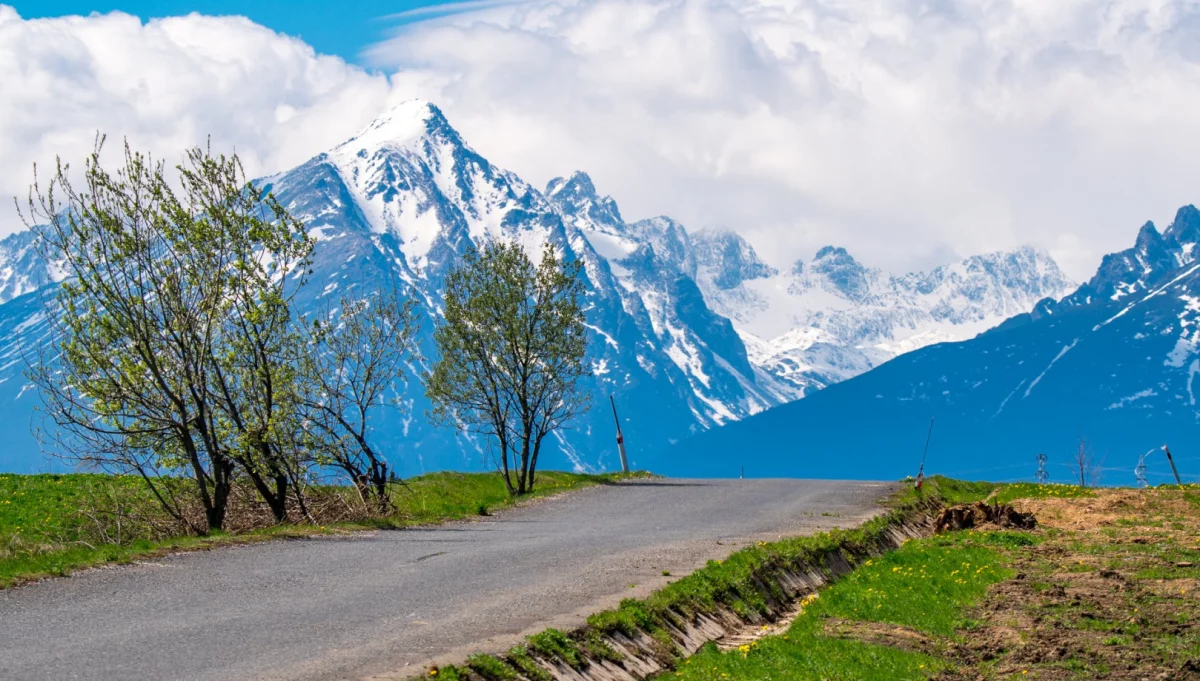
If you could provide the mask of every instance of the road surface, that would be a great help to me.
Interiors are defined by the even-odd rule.
[[[664,569],[678,576],[755,541],[856,525],[876,511],[875,502],[893,487],[885,483],[790,480],[648,480],[587,489],[507,511],[496,517],[426,528],[264,543],[205,552],[179,554],[142,564],[86,572],[0,592],[0,678],[6,681],[251,680],[325,681],[335,679],[404,679],[432,660],[451,660],[479,648],[499,650],[548,625],[568,628],[625,597],[644,595],[668,582]]]

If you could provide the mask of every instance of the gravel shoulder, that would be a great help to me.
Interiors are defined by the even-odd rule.
[[[800,480],[654,480],[591,488],[508,511],[497,517],[423,528],[273,542],[172,556],[138,565],[92,571],[0,592],[0,678],[110,680],[136,678],[205,680],[286,679],[294,681],[406,677],[426,663],[481,649],[503,649],[522,635],[547,626],[569,627],[625,597],[642,596],[667,583],[663,571],[679,576],[756,541],[856,525],[877,512],[877,501],[896,487],[889,483]]]

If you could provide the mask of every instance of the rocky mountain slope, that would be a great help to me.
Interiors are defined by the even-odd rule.
[[[1181,461],[1190,461],[1194,480],[1197,455],[1193,447],[1200,433],[1200,265],[1195,248],[1200,239],[1200,211],[1186,205],[1163,234],[1150,223],[1141,229],[1133,248],[1106,257],[1093,278],[1060,300],[1043,301],[1035,309],[969,341],[936,345],[903,355],[869,372],[808,397],[689,440],[652,458],[655,469],[668,473],[684,470],[674,463],[686,450],[689,474],[726,474],[734,466],[729,451],[748,452],[747,475],[849,475],[888,479],[916,473],[930,418],[936,418],[928,470],[955,475],[996,479],[1033,477],[1038,452],[1047,454],[1052,478],[1070,479],[1070,460],[1081,436],[1106,470],[1106,483],[1133,484],[1133,469],[1144,452],[1152,478],[1162,482],[1170,476],[1163,454],[1155,449],[1168,442]]]
[[[1028,247],[972,257],[925,272],[893,276],[861,264],[842,247],[822,247],[811,261],[798,260],[785,272],[765,266],[749,246],[734,234],[717,232],[699,236],[705,244],[698,279],[713,309],[734,321],[755,365],[800,387],[823,387],[862,373],[898,355],[930,344],[970,338],[1010,317],[1031,310],[1040,299],[1062,297],[1072,286],[1049,255]]]
[[[968,335],[999,319],[1002,311],[1028,311],[1036,290],[1050,290],[1061,278],[1052,262],[1029,250],[897,279],[860,267],[841,249],[824,249],[814,261],[784,275],[761,261],[744,239],[725,232],[690,233],[666,216],[627,223],[614,200],[599,193],[584,173],[554,180],[542,192],[481,156],[468,145],[434,105],[411,101],[380,117],[352,139],[294,169],[262,180],[318,239],[311,279],[298,301],[301,314],[395,280],[422,304],[422,350],[432,357],[431,332],[440,304],[443,278],[467,249],[494,239],[516,239],[533,255],[549,242],[585,266],[592,375],[589,386],[597,406],[562,437],[542,465],[557,467],[614,468],[617,460],[607,396],[615,394],[633,459],[691,435],[739,420],[856,373],[928,337],[918,335],[934,325]],[[48,331],[42,301],[52,298],[55,272],[32,248],[32,237],[27,231],[0,241],[0,403],[6,406],[0,428],[11,441],[0,454],[0,470],[34,470],[47,465],[30,433],[36,396],[20,375],[30,348],[45,347]],[[447,468],[478,469],[493,464],[485,442],[429,424],[419,377],[428,368],[414,364],[394,395],[402,408],[380,420],[376,434],[400,474]],[[778,317],[803,340],[788,343],[766,333]]]

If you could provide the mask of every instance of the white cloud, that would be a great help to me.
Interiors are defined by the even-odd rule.
[[[1151,217],[1164,226],[1177,206],[1199,199],[1200,5],[1194,0],[877,0],[536,0],[517,4],[476,3],[463,13],[409,25],[369,53],[386,77],[369,73],[244,19],[191,16],[143,23],[122,14],[26,22],[0,6],[0,194],[23,193],[31,162],[83,156],[96,128],[171,155],[210,132],[219,143],[236,146],[254,172],[273,172],[293,165],[345,138],[390,102],[416,95],[438,103],[481,154],[537,183],[582,167],[634,218],[666,213],[693,227],[723,225],[745,233],[768,260],[782,265],[827,243],[843,244],[867,263],[899,269],[1031,241],[1050,250],[1077,279],[1090,275],[1102,253],[1129,246],[1140,223]]]
[[[236,149],[251,173],[265,173],[290,167],[345,139],[387,106],[392,87],[386,77],[370,74],[335,57],[317,55],[304,42],[275,33],[244,18],[194,15],[143,22],[121,13],[24,21],[12,8],[0,5],[0,208],[0,236],[21,227],[11,203],[13,195],[25,198],[34,165],[51,166],[57,154],[77,165],[91,149],[97,130],[109,135],[111,145],[126,136],[136,148],[151,150],[170,163],[178,162],[185,147],[204,142],[209,134],[220,151]]]
[[[1154,217],[1163,228],[1177,206],[1200,199],[1200,127],[1200,4],[1192,0],[835,1],[831,0],[565,0],[502,6],[408,27],[370,52],[375,64],[430,76],[416,94],[437,101],[478,150],[535,182],[582,167],[634,217],[666,212],[692,226],[723,225],[742,231],[776,264],[807,256],[824,243],[844,244],[867,262],[897,268],[1031,241],[1052,251],[1076,278],[1089,276],[1102,253],[1128,246],[1142,221]]]

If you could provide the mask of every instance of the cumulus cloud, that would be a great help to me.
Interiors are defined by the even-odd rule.
[[[1199,195],[1200,5],[1194,0],[707,0],[532,0],[514,3],[485,0],[407,26],[368,52],[370,71],[313,52],[306,44],[239,18],[181,17],[144,23],[125,14],[29,21],[0,6],[0,194],[23,193],[31,162],[83,156],[97,128],[169,154],[210,134],[222,144],[236,147],[256,173],[283,170],[340,141],[392,102],[416,96],[436,102],[479,152],[537,184],[578,168],[588,170],[630,218],[668,213],[691,227],[727,227],[745,234],[769,261],[782,266],[829,243],[847,246],[866,263],[900,270],[1029,242],[1050,250],[1075,278],[1088,277],[1103,253],[1129,245],[1142,220],[1168,221],[1175,208]]]
[[[1103,252],[1126,247],[1145,218],[1168,221],[1176,207],[1200,198],[1200,127],[1200,4],[1192,0],[883,0],[876,2],[820,0],[535,0],[408,26],[369,53],[375,65],[425,77],[418,94],[438,102],[480,151],[534,181],[583,167],[635,217],[666,212],[692,226],[722,226],[744,233],[777,265],[808,255],[825,243],[843,244],[870,263],[899,269],[1031,241],[1051,251],[1075,277],[1087,277]]]
[[[48,167],[57,156],[79,163],[92,148],[97,131],[108,134],[110,145],[125,136],[136,148],[151,150],[170,163],[178,162],[185,147],[204,143],[209,134],[219,151],[237,150],[250,173],[266,173],[290,167],[343,140],[385,108],[393,91],[388,78],[371,74],[336,57],[318,55],[302,41],[279,34],[243,18],[192,15],[145,22],[123,13],[24,21],[11,7],[0,5],[0,197],[0,236],[20,227],[10,196],[26,196],[34,162]]]

